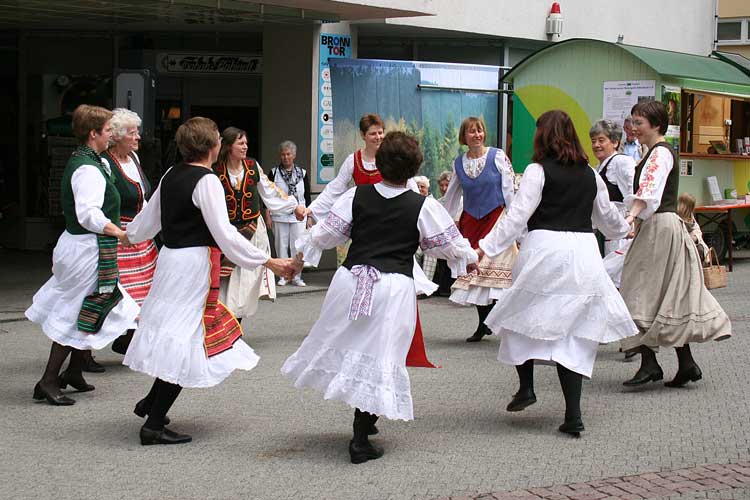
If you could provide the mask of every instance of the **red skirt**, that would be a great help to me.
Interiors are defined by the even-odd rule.
[[[473,249],[477,249],[479,240],[485,237],[492,229],[503,211],[504,207],[502,204],[480,219],[476,219],[465,211],[462,212],[458,224],[458,229],[464,237],[468,239]]]
[[[119,272],[119,281],[123,287],[138,305],[142,306],[143,302],[150,290],[156,267],[158,252],[153,240],[147,240],[128,247],[118,244],[117,251],[117,261]],[[130,219],[123,217],[122,220],[129,223]],[[122,223],[122,229],[126,230],[126,226]]]

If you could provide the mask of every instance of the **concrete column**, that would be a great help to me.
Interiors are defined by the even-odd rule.
[[[284,140],[292,140],[297,146],[297,161],[310,175],[313,158],[311,131],[313,120],[313,113],[318,109],[315,100],[316,90],[314,50],[315,34],[316,26],[286,27],[275,25],[266,25],[263,34],[263,68],[261,126],[261,163],[267,171],[279,162],[278,144]]]

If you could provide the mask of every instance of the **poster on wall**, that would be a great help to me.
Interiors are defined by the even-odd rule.
[[[679,153],[680,149],[680,138],[681,88],[677,87],[664,85],[662,88],[662,102],[666,107],[668,115],[668,129],[665,135],[665,140],[672,146],[674,153]]]
[[[624,118],[629,115],[633,106],[639,102],[655,100],[655,80],[640,80],[638,81],[604,81],[603,86],[603,118],[612,120],[622,125]]]
[[[430,178],[430,192],[436,197],[441,197],[436,180],[442,171],[450,171],[456,157],[466,149],[459,144],[458,132],[462,119],[471,116],[481,117],[487,126],[486,143],[490,147],[498,144],[498,93],[499,67],[493,66],[386,60],[336,59],[331,62],[331,76],[335,96],[333,110],[336,117],[334,147],[337,168],[348,155],[363,147],[358,126],[359,118],[366,113],[377,113],[384,119],[386,132],[400,129],[415,136],[420,142],[425,159],[419,174]],[[470,89],[474,91],[455,91],[447,88]],[[438,88],[418,88],[418,85],[430,85]]]
[[[333,101],[332,96],[331,73],[329,61],[338,58],[347,58],[352,57],[352,40],[350,35],[321,33],[319,49],[319,95],[318,146],[317,173],[316,178],[317,184],[324,185],[331,181],[335,176],[334,150],[333,139],[334,135],[333,124]]]

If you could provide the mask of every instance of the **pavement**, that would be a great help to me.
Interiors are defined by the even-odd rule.
[[[49,275],[50,254],[0,251],[0,353],[0,401],[4,410],[0,425],[0,498],[71,499],[351,499],[396,500],[471,499],[582,500],[699,499],[750,500],[750,365],[747,361],[750,348],[747,284],[750,280],[750,261],[738,261],[726,287],[714,293],[733,320],[734,337],[728,341],[695,346],[694,353],[705,378],[682,389],[669,389],[657,382],[635,390],[620,385],[637,370],[637,363],[624,363],[616,345],[602,345],[592,379],[584,383],[583,416],[587,431],[577,440],[557,433],[565,407],[554,368],[541,366],[536,371],[537,404],[517,414],[503,410],[516,388],[516,371],[495,361],[499,343],[495,337],[472,345],[463,340],[475,329],[476,311],[454,306],[442,297],[419,301],[428,354],[440,369],[410,369],[415,418],[412,422],[379,421],[380,434],[374,438],[387,452],[382,459],[355,466],[348,462],[347,444],[351,434],[352,410],[342,403],[323,400],[316,392],[296,390],[278,371],[286,358],[298,347],[318,315],[330,273],[305,272],[306,288],[283,287],[276,302],[262,301],[257,316],[243,322],[246,340],[262,358],[257,369],[235,373],[217,388],[184,390],[170,412],[174,430],[191,433],[194,442],[179,446],[141,447],[137,438],[141,422],[131,411],[150,386],[152,380],[121,365],[122,357],[105,348],[95,354],[108,372],[86,375],[96,391],[72,395],[78,403],[71,407],[56,407],[32,401],[31,390],[43,371],[50,342],[37,326],[21,318],[33,294]],[[657,356],[669,380],[677,370],[674,353],[664,350]]]

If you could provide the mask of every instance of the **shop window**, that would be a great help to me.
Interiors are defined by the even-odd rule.
[[[747,29],[748,21],[747,19],[740,19],[742,20],[719,21],[717,25],[717,40],[719,43],[740,42],[748,42],[748,33]]]
[[[745,150],[745,138],[750,138],[750,100],[739,97],[708,93],[690,92],[684,92],[682,98],[683,107],[682,111],[681,136],[681,152],[685,153],[708,154],[743,154]]]

